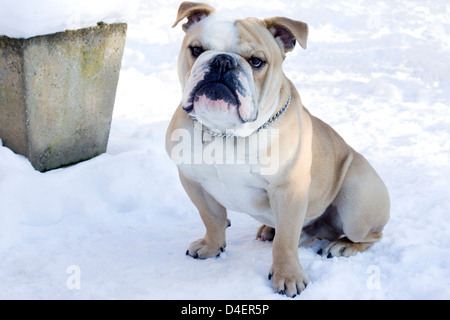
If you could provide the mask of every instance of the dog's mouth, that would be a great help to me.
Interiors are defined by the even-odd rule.
[[[234,92],[226,84],[219,82],[213,82],[202,85],[194,94],[194,104],[198,101],[200,97],[204,96],[208,99],[212,101],[222,101],[230,106],[240,107],[240,103],[238,98]]]
[[[206,126],[223,131],[227,129],[232,129],[239,128],[243,124],[255,121],[258,112],[254,105],[248,79],[238,65],[232,64],[230,59],[226,59],[222,56],[223,60],[217,59],[203,66],[199,66],[192,72],[184,89],[183,98],[181,106],[191,117],[195,117],[197,120]],[[229,60],[229,64],[225,63]]]
[[[235,112],[241,105],[237,92],[224,82],[216,81],[210,81],[208,82],[204,82],[200,84],[191,92],[190,97],[186,106],[183,105],[183,109],[190,114],[195,114],[207,110],[213,113],[226,115],[230,112]],[[238,111],[237,113],[242,123],[245,122],[240,115]]]

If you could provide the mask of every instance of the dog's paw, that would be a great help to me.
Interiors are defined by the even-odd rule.
[[[225,250],[226,244],[220,245],[216,245],[208,244],[206,240],[203,238],[196,241],[192,242],[187,251],[186,250],[186,255],[188,255],[194,258],[195,259],[205,259],[213,257],[217,257]]]
[[[367,249],[373,243],[355,243],[349,240],[349,239],[345,237],[334,241],[332,241],[323,246],[317,253],[322,256],[326,256],[327,258],[338,257],[349,257],[356,254],[356,253],[361,252]]]
[[[271,227],[265,225],[261,225],[258,229],[256,239],[260,239],[263,241],[271,241],[274,239],[275,235],[275,229]]]
[[[289,297],[294,297],[302,292],[306,287],[309,281],[300,264],[301,263],[293,263],[283,266],[277,266],[273,264],[268,276],[269,280],[272,280],[274,290],[280,294],[284,294]]]

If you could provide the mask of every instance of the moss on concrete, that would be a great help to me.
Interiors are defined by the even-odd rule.
[[[11,39],[7,37],[0,37],[0,70],[7,68],[6,76],[0,76],[0,129],[0,136],[8,147],[28,157],[36,169],[44,171],[91,158],[106,151],[111,121],[127,26],[123,24],[114,24],[108,25],[100,23],[98,26],[25,39]],[[17,132],[26,132],[19,143],[13,136],[18,136]],[[4,124],[6,117],[10,120],[9,128]],[[14,88],[20,88],[20,94],[14,94]],[[16,80],[12,86],[13,73]],[[12,57],[20,62],[11,62]]]

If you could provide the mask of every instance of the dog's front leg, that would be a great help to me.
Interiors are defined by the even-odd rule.
[[[204,189],[201,185],[188,179],[180,172],[180,180],[191,200],[197,208],[204,223],[206,228],[206,232],[205,237],[191,243],[186,253],[186,254],[196,258],[204,259],[217,256],[224,251],[226,244],[225,237],[226,229],[230,223],[227,217],[227,210],[221,205],[208,193]]]
[[[308,190],[301,191],[297,188],[277,188],[271,195],[270,201],[272,209],[277,216],[276,232],[273,244],[273,263],[269,273],[269,279],[272,279],[274,289],[278,292],[286,295],[290,297],[294,297],[302,292],[308,283],[308,279],[301,266],[298,256],[298,247],[300,235],[307,208],[307,200]],[[298,197],[298,192],[302,192],[302,196]]]

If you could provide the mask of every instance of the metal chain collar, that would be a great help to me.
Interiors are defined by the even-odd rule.
[[[255,131],[252,134],[258,133],[259,131],[264,129],[272,125],[286,112],[290,105],[292,94],[290,93],[289,97],[284,107],[279,110],[279,111],[260,127]],[[239,137],[231,133],[225,134],[227,133],[219,133],[215,132],[208,128],[202,125],[203,129],[202,128],[202,132],[206,132],[210,135],[215,137],[224,138],[235,138]],[[190,116],[194,123],[194,125],[199,122],[197,118],[193,116]]]

